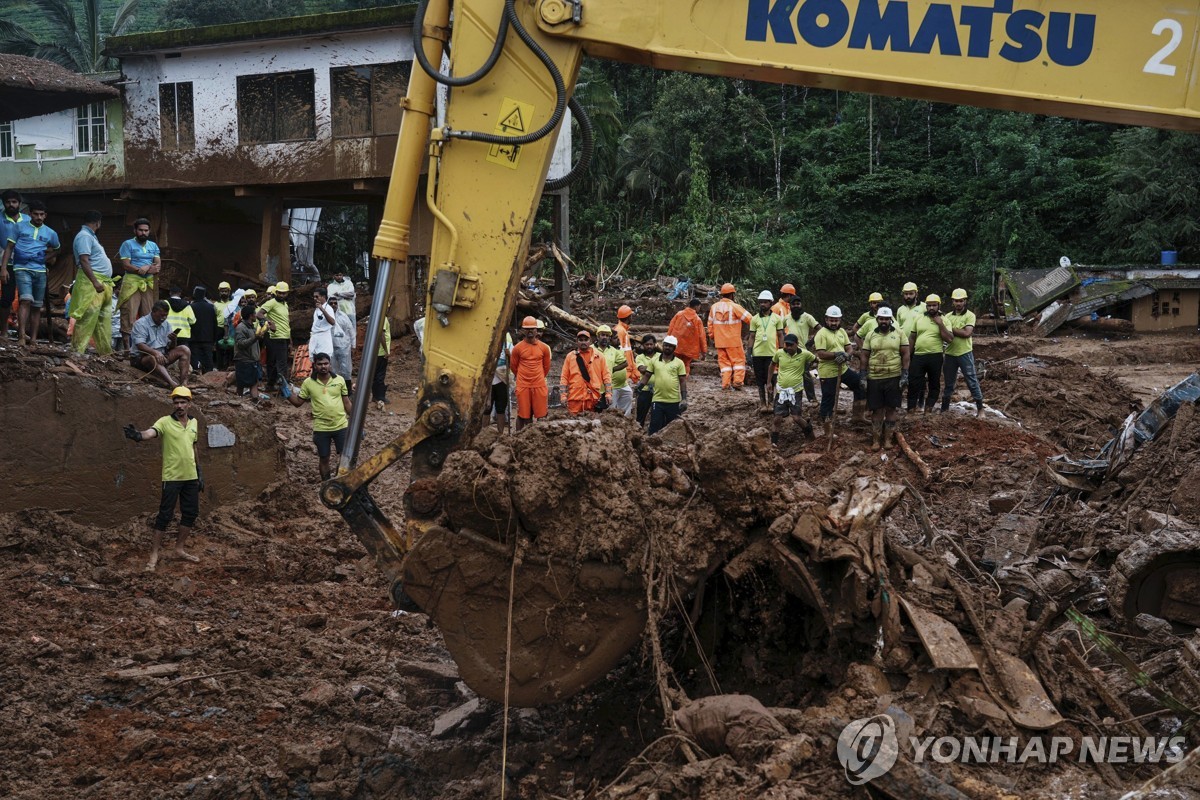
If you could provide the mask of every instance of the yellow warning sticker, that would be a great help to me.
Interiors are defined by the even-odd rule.
[[[529,132],[534,110],[533,105],[505,97],[502,102],[494,134],[513,137],[523,135]],[[518,168],[521,145],[496,144],[491,146],[487,157],[488,161],[514,170]]]

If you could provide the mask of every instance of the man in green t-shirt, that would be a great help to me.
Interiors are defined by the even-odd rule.
[[[330,355],[318,352],[312,359],[312,375],[303,382],[298,392],[292,390],[287,398],[293,406],[300,407],[307,400],[311,405],[313,421],[313,440],[319,454],[319,468],[321,480],[327,480],[333,476],[331,461],[331,444],[340,456],[344,450],[348,426],[348,418],[352,407],[345,378],[333,374]]]
[[[913,322],[925,312],[918,302],[918,285],[911,281],[904,284],[902,290],[902,302],[894,311],[897,328],[906,335],[911,332]]]
[[[281,386],[289,380],[290,355],[289,351],[291,335],[290,330],[290,311],[286,301],[291,287],[285,282],[281,281],[274,285],[274,294],[260,306],[267,319],[268,336],[266,341],[267,359],[267,387],[272,388],[278,382]]]
[[[803,416],[802,411],[804,380],[808,373],[809,365],[816,360],[816,356],[811,352],[801,347],[797,335],[789,333],[784,336],[782,349],[776,351],[771,359],[778,369],[776,390],[773,410],[774,418],[771,440],[773,444],[778,444],[780,431],[783,424],[783,420],[790,416],[804,429],[805,436],[810,440],[815,438],[812,423]]]
[[[869,323],[873,323],[876,318],[877,313],[880,306],[884,300],[883,295],[879,292],[874,292],[869,295],[868,302],[868,310],[859,316],[851,331],[851,335],[856,337],[863,338],[862,328]]]
[[[913,318],[910,326],[907,330],[911,349],[911,377],[908,389],[907,407],[909,413],[919,410],[922,414],[933,411],[937,402],[939,383],[943,365],[943,352],[947,331],[940,309],[941,301],[939,295],[931,294],[926,297],[926,307],[923,313]]]
[[[782,315],[784,326],[781,332],[783,335],[792,334],[797,337],[801,348],[807,349],[813,353],[813,341],[816,331],[822,327],[821,323],[812,315],[803,309],[802,301],[797,297],[789,302],[789,309],[787,314]],[[804,377],[804,391],[807,398],[810,402],[816,402],[815,385],[810,373],[806,369]]]
[[[648,433],[652,435],[680,416],[687,409],[687,368],[683,361],[674,355],[678,339],[668,335],[663,339],[661,356],[649,362],[647,366],[648,372],[641,374],[638,389],[644,388],[653,377],[653,390]]]
[[[636,406],[635,415],[639,427],[644,427],[652,405],[653,395],[653,379],[651,363],[659,358],[656,336],[647,333],[642,338],[635,362],[640,375],[650,375],[650,381],[644,386],[639,383],[634,392],[636,396]]]
[[[633,404],[633,390],[628,381],[628,366],[625,351],[614,344],[612,327],[601,324],[596,330],[596,350],[605,357],[611,374],[613,394],[613,407],[627,417],[632,416]]]
[[[897,416],[902,400],[902,391],[909,381],[910,347],[908,339],[902,331],[896,329],[894,315],[889,307],[880,307],[871,330],[867,333],[862,345],[863,362],[867,377],[867,402],[872,415],[872,446],[877,448],[890,446],[894,437]]]
[[[967,307],[968,295],[964,289],[956,288],[952,294],[953,312],[944,315],[943,340],[947,342],[943,367],[944,387],[941,408],[942,412],[947,412],[957,378],[957,372],[961,370],[976,406],[978,419],[984,417],[984,402],[980,384],[975,369],[972,338],[976,317]]]
[[[199,496],[204,487],[203,474],[198,464],[196,445],[198,438],[198,421],[190,416],[192,393],[187,387],[179,386],[171,391],[173,410],[172,415],[160,417],[150,429],[139,430],[131,423],[124,427],[125,437],[137,442],[157,438],[162,439],[162,491],[159,511],[154,524],[152,551],[144,570],[151,572],[155,570],[158,562],[163,536],[174,515],[176,504],[180,507],[181,517],[177,533],[174,556],[190,562],[198,562],[199,558],[186,552],[184,548],[199,512]]]
[[[844,385],[853,392],[853,417],[855,421],[865,421],[866,403],[866,393],[859,374],[848,366],[853,358],[852,345],[847,331],[842,328],[842,310],[837,306],[830,306],[826,311],[824,327],[815,334],[814,349],[818,359],[818,376],[821,386],[820,414],[826,437],[833,437],[833,417],[839,393],[839,385]]]
[[[784,326],[782,318],[772,312],[773,296],[769,290],[763,290],[758,297],[758,313],[752,317],[749,327],[752,344],[751,356],[753,369],[758,390],[761,411],[768,414],[772,408],[767,393],[767,386],[771,383],[772,358],[777,350],[780,332]]]

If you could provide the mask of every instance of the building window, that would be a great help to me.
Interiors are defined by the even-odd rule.
[[[330,70],[333,132],[335,137],[359,137],[375,135],[396,134],[399,128],[402,111],[400,103],[406,92],[411,62],[396,62],[385,64],[335,68]]]
[[[14,158],[14,146],[13,125],[11,121],[6,122],[0,122],[0,160],[10,159]]]
[[[106,109],[103,101],[82,106],[77,109],[77,152],[82,154],[89,153],[106,153]]]
[[[194,127],[193,82],[181,82],[179,83],[164,83],[159,85],[159,100],[161,148],[167,150],[192,151],[195,145]]]
[[[237,96],[239,143],[244,144],[311,140],[315,138],[314,84],[315,74],[312,69],[292,72],[243,76],[237,78]]]

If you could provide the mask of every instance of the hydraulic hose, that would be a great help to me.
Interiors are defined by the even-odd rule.
[[[427,58],[422,45],[424,22],[429,0],[419,0],[414,16],[413,29],[413,45],[415,58],[425,72],[437,82],[452,87],[460,87],[475,83],[490,72],[498,60],[506,40],[510,19],[507,12],[503,15],[493,48],[485,62],[477,71],[469,75],[457,78],[440,72],[438,68],[434,67]]]
[[[567,103],[565,83],[561,72],[553,61],[523,26],[515,10],[514,0],[505,0],[505,14],[513,29],[538,60],[545,66],[554,82],[556,90],[556,103],[554,111],[547,123],[534,132],[519,136],[506,136],[478,131],[465,131],[447,130],[447,136],[470,141],[511,146],[529,144],[545,137],[559,125],[565,113]]]
[[[557,191],[568,187],[577,181],[587,170],[593,157],[595,144],[594,127],[586,111],[573,95],[568,104],[574,117],[579,124],[582,137],[582,147],[579,160],[565,176],[545,183],[543,191]]]

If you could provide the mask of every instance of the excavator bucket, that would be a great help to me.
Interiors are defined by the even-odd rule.
[[[531,707],[560,701],[604,676],[638,642],[646,623],[645,586],[618,566],[593,562],[575,565],[532,558],[518,560],[514,568],[512,548],[466,531],[456,533],[438,525],[425,529],[403,561],[403,591],[435,621],[464,681],[483,697],[504,702],[507,683],[508,701],[514,706]]]

